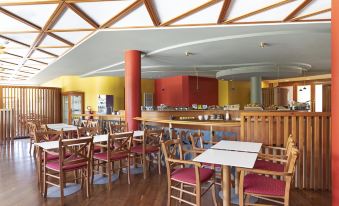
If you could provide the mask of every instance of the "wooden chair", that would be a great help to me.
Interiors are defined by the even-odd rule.
[[[128,128],[127,123],[125,124],[109,124],[109,130],[110,134],[118,133],[127,132],[128,130]]]
[[[44,150],[44,159],[46,159],[48,154],[53,155],[58,155],[58,160],[49,162],[44,161],[44,172],[43,185],[44,197],[48,196],[47,195],[48,185],[52,185],[60,187],[60,196],[61,204],[64,205],[64,188],[66,185],[66,173],[74,171],[80,171],[81,186],[83,186],[84,179],[86,182],[86,195],[88,199],[90,195],[90,175],[92,159],[93,145],[93,137],[84,137],[86,138],[72,139],[59,139],[59,154],[52,151]],[[59,183],[52,182],[47,179],[49,178],[56,179]],[[69,155],[66,155],[66,152],[69,152]]]
[[[99,127],[83,127],[79,128],[78,126],[77,131],[77,136],[78,138],[82,137],[86,137],[91,136],[99,135],[101,134],[100,129]],[[100,152],[101,151],[101,147],[94,144],[93,152],[96,153]]]
[[[49,154],[48,153],[46,157],[43,156],[42,150],[38,147],[36,147],[37,168],[38,178],[38,186],[40,191],[42,191],[42,183],[43,167],[43,163],[45,162],[57,160],[59,157],[58,155],[54,154],[55,155]],[[37,143],[52,141],[56,141],[60,139],[63,139],[64,135],[63,131],[39,131],[35,130],[34,135],[34,142]]]
[[[110,134],[106,145],[99,145],[107,150],[105,152],[97,153],[93,155],[93,162],[97,161],[97,165],[101,166],[103,169],[101,173],[108,176],[108,189],[111,190],[111,179],[114,172],[115,167],[114,166],[114,162],[119,161],[119,175],[122,168],[127,168],[128,184],[130,184],[130,155],[131,143],[133,136],[133,132],[128,132],[121,134]],[[92,182],[94,177],[94,172],[100,173],[100,171],[93,169]],[[127,160],[126,165],[127,166],[123,166],[122,163],[123,160]],[[94,167],[94,162],[93,165]]]
[[[294,146],[290,151],[290,155],[288,155],[287,163],[283,172],[272,171],[268,170],[252,169],[247,169],[241,168],[240,171],[239,199],[239,206],[248,205],[265,205],[263,204],[247,204],[243,201],[245,196],[252,196],[278,204],[281,204],[287,206],[289,205],[289,196],[291,185],[295,170],[296,163],[299,153],[298,149]],[[272,176],[282,177],[282,180],[273,177]]]
[[[131,153],[133,153],[134,157],[134,161],[136,161],[136,159],[139,159],[143,167],[143,175],[144,179],[146,179],[147,173],[147,168],[151,167],[150,166],[150,163],[156,161],[157,163],[158,169],[158,173],[161,174],[161,142],[163,137],[164,131],[162,130],[149,130],[149,129],[144,131],[144,135],[139,140],[135,139],[134,141],[134,145],[131,149]]]
[[[35,123],[31,122],[27,122],[26,124],[27,132],[28,130],[28,135],[30,139],[30,144],[29,153],[31,154],[32,149],[32,145],[34,145],[34,136],[35,132],[37,129],[37,125]],[[33,148],[34,153],[35,155],[35,151],[36,151],[34,147]]]
[[[84,127],[99,127],[99,122],[94,120],[88,120],[83,123],[84,125]]]
[[[166,163],[167,176],[168,184],[168,197],[167,206],[171,206],[172,199],[178,200],[180,203],[183,202],[187,204],[192,205],[201,206],[201,197],[211,188],[213,204],[217,206],[216,196],[215,194],[214,169],[202,168],[200,163],[187,160],[183,160],[183,153],[182,144],[179,139],[174,139],[162,143],[162,150],[164,154]],[[195,199],[194,203],[190,197],[189,200],[183,198],[183,194],[193,197]],[[207,187],[202,191],[201,185],[207,183],[208,183]],[[173,191],[178,191],[180,195],[175,195]],[[191,191],[187,189],[187,188],[193,189]]]

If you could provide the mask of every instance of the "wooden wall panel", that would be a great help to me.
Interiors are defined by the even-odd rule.
[[[289,134],[292,134],[300,151],[300,155],[296,166],[295,187],[301,189],[330,190],[331,175],[330,160],[330,146],[331,138],[330,133],[331,117],[330,113],[325,112],[321,113],[311,112],[241,112],[241,124],[240,141],[248,141],[261,142],[267,145],[278,146],[285,146],[286,141]],[[258,136],[258,130],[261,130],[261,137]]]
[[[61,88],[36,87],[16,86],[0,86],[0,104],[1,108],[0,129],[1,129],[0,133],[1,135],[0,140],[10,139],[19,137],[23,137],[27,136],[27,132],[25,126],[26,122],[33,119],[41,121],[45,123],[57,123],[61,122],[61,97]],[[11,130],[7,130],[8,127]]]

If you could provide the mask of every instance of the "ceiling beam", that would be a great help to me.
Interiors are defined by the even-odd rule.
[[[220,0],[211,0],[207,2],[186,12],[185,12],[180,15],[173,18],[172,19],[162,23],[161,26],[167,26],[175,22],[188,16],[193,14],[206,8],[210,6],[215,4],[216,3],[222,1]]]
[[[9,62],[4,60],[0,60],[0,62],[13,65],[19,65],[17,63]]]
[[[301,4],[288,15],[283,21],[286,22],[291,20],[292,19],[302,10],[313,1],[311,0],[304,0]]]
[[[48,65],[48,63],[40,61],[35,59],[30,58],[27,60],[30,60],[41,64]]]
[[[66,3],[68,8],[70,8],[72,10],[84,20],[89,24],[96,29],[100,28],[99,27],[99,24],[96,22],[82,10],[76,5],[71,3]]]
[[[36,48],[36,50],[46,54],[57,58],[59,56],[57,55],[52,53],[39,48]]]
[[[240,16],[236,17],[235,18],[224,21],[224,23],[229,24],[251,16],[258,14],[271,9],[278,7],[291,2],[296,0],[285,0],[278,2],[262,8],[245,14]]]
[[[19,41],[13,39],[2,35],[0,35],[0,38],[4,39],[8,41],[10,41],[17,44],[27,47],[30,47],[30,45]]]
[[[0,12],[10,17],[15,19],[16,20],[33,28],[39,31],[43,30],[42,29],[41,27],[15,14],[0,7]],[[49,35],[62,42],[71,46],[74,46],[74,44],[59,36],[51,33]]]
[[[314,12],[301,16],[291,19],[291,21],[295,21],[302,20],[306,18],[314,16],[320,14],[328,12],[332,11],[331,10],[331,8],[327,8],[329,9],[325,9],[318,11]]]
[[[24,5],[28,5],[45,4],[55,4],[60,2],[60,0],[0,0],[0,6],[11,6]]]
[[[23,56],[22,56],[8,52],[5,51],[4,54],[6,54],[17,57],[18,58],[23,58]]]
[[[100,29],[107,28],[111,26],[118,21],[130,13],[137,8],[142,5],[143,1],[144,0],[136,0],[126,8],[117,14],[109,20],[102,25],[101,24]]]
[[[53,49],[54,48],[73,48],[70,46],[50,46],[46,45],[48,46],[37,46],[36,48],[42,49],[47,48]]]
[[[160,21],[157,11],[155,9],[153,4],[151,0],[144,0],[144,3],[149,14],[154,25],[155,26],[159,26],[161,22]]]
[[[217,23],[220,24],[224,21],[226,14],[230,6],[231,2],[231,0],[224,0],[223,5],[218,18]]]
[[[81,32],[92,31],[96,31],[96,29],[92,28],[83,28],[81,29],[50,29],[44,32],[50,33],[55,32]]]

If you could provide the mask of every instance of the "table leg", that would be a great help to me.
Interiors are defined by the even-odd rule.
[[[223,199],[223,206],[229,206],[231,205],[230,201],[231,197],[230,187],[231,187],[230,168],[229,166],[223,165],[222,168],[222,181]]]

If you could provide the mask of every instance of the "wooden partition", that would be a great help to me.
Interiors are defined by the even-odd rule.
[[[240,140],[245,141],[261,142],[266,145],[285,146],[288,135],[292,134],[300,151],[300,155],[297,164],[295,179],[295,187],[302,189],[330,190],[331,186],[331,163],[330,151],[331,135],[330,131],[331,123],[331,118],[330,113],[300,112],[241,112],[241,129]]]
[[[14,118],[15,118],[14,111],[10,109],[0,109],[0,144],[1,144],[5,141],[12,140],[15,135],[15,122],[16,122]]]
[[[10,133],[10,138],[13,138],[27,136],[26,126],[26,122],[31,119],[38,119],[43,122],[48,123],[56,123],[61,121],[60,115],[61,115],[61,88],[37,87],[15,86],[0,86],[0,109],[8,111],[12,117],[10,123],[6,117],[6,122],[2,122],[1,126],[6,128],[10,127],[13,133]]]

